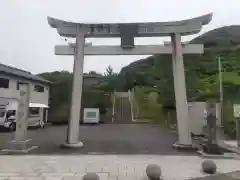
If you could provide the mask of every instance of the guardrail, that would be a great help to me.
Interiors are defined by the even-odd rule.
[[[134,104],[133,100],[134,101],[132,96],[132,92],[129,90],[128,89],[129,98],[131,113],[132,121],[136,121],[134,116],[133,107],[133,102]]]
[[[138,117],[139,112],[139,108],[138,104],[136,100],[135,94],[135,90],[133,88],[130,94],[131,96],[131,101],[132,109],[133,117],[134,121],[138,121],[136,120],[139,119],[139,115]]]

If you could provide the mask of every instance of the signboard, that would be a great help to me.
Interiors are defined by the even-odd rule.
[[[161,28],[163,28],[155,24],[151,24],[145,25],[146,24],[142,24],[138,26],[138,34],[146,34],[157,33],[161,32]]]
[[[16,118],[16,125],[15,140],[18,141],[25,141],[27,138],[27,120],[28,116],[29,102],[29,85],[27,84],[21,84],[19,89],[20,91],[19,101],[18,106]]]
[[[86,27],[84,27],[88,30],[85,33],[85,35],[106,35],[110,34],[115,35],[120,35],[120,29],[117,25],[111,24],[95,24],[91,25],[86,25]]]
[[[240,116],[240,104],[234,104],[233,107],[234,116],[235,118],[239,118]]]
[[[97,108],[84,108],[84,110],[83,123],[99,123],[99,109]]]
[[[86,30],[85,33],[85,35],[89,36],[104,35],[108,35],[121,36],[122,32],[122,27],[125,26],[125,28],[123,28],[129,32],[127,33],[133,34],[130,32],[134,31],[134,36],[142,35],[147,34],[153,34],[157,33],[162,32],[162,25],[159,25],[154,23],[142,24],[132,23],[128,23],[126,24],[92,24],[84,25]]]

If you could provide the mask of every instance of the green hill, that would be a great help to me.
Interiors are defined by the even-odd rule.
[[[239,44],[240,40],[240,26],[238,25],[235,25],[231,26],[227,26],[212,30],[192,40],[191,43],[201,43],[205,45],[206,48],[206,46],[221,45],[219,44],[230,45]]]
[[[203,55],[184,55],[184,60],[186,77],[188,101],[199,100],[203,100],[209,97],[219,99],[218,65],[216,58],[217,56],[221,55],[223,69],[224,89],[224,97],[230,99],[236,99],[238,92],[238,86],[240,83],[239,69],[240,71],[240,50],[237,45],[240,40],[240,26],[229,26],[216,29],[208,32],[192,40],[191,43],[203,43],[205,48],[211,47],[211,50],[207,49]],[[172,59],[171,55],[155,55],[144,59],[142,59],[132,63],[122,68],[119,75],[119,81],[122,85],[120,90],[126,90],[134,86],[139,85],[155,87],[160,96],[159,100],[163,105],[170,106],[174,106],[173,76],[172,73]]]

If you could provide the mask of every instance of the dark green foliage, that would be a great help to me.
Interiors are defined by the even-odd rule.
[[[50,102],[49,121],[55,123],[67,123],[70,113],[70,107],[72,87],[72,73],[65,71],[60,72],[56,71],[51,73],[43,73],[39,75],[52,82],[53,82],[50,88]],[[89,108],[99,108],[101,114],[106,113],[107,108],[111,107],[110,101],[109,99],[110,97],[108,92],[112,92],[114,89],[114,82],[115,84],[114,77],[117,75],[109,75],[109,80],[101,83],[97,85],[91,85],[87,88],[83,88],[82,101],[82,107]],[[102,75],[94,71],[90,71],[89,73],[85,75],[97,77]],[[83,108],[80,114],[83,115]]]
[[[39,75],[52,82],[50,89],[50,102],[49,100],[50,105],[49,120],[56,121],[65,121],[68,117],[70,104],[66,102],[70,102],[71,100],[72,79],[72,74],[66,71],[60,71],[62,72],[54,71],[56,72],[48,73],[43,73]]]
[[[235,25],[231,26],[226,26],[221,28],[215,29],[204,34],[192,40],[191,43],[204,43],[205,47],[213,46],[217,46],[222,44],[235,45],[240,43],[240,26],[238,25]]]
[[[218,100],[219,98],[219,89],[218,66],[217,58],[220,54],[222,64],[224,92],[224,98],[230,99],[234,99],[238,96],[240,81],[239,71],[240,69],[240,49],[237,42],[240,42],[240,26],[230,26],[214,30],[200,36],[191,41],[193,43],[203,43],[205,47],[211,45],[212,49],[206,49],[204,55],[184,55],[185,72],[188,101],[202,101],[210,98]],[[174,106],[175,97],[174,96],[173,77],[172,68],[172,55],[155,55],[132,63],[122,69],[119,75],[119,80],[123,85],[122,89],[126,90],[138,85],[153,87],[156,87],[156,92],[160,93],[159,102],[165,106]]]

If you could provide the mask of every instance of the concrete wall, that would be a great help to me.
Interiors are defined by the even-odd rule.
[[[0,88],[0,97],[7,98],[18,98],[19,96],[19,90],[17,90],[17,82],[20,81],[24,81],[30,83],[30,102],[37,103],[41,103],[47,105],[48,105],[49,101],[49,86],[44,84],[29,80],[26,80],[22,78],[18,77],[10,76],[3,74],[0,73],[0,78],[4,78],[9,79],[9,88]],[[34,86],[36,85],[40,85],[44,87],[44,92],[37,92],[34,90]]]
[[[44,92],[36,92],[34,89],[34,87],[36,83],[31,83],[30,88],[30,101],[36,103],[40,103],[48,105],[49,101],[49,87],[43,85],[41,86],[44,86]]]

